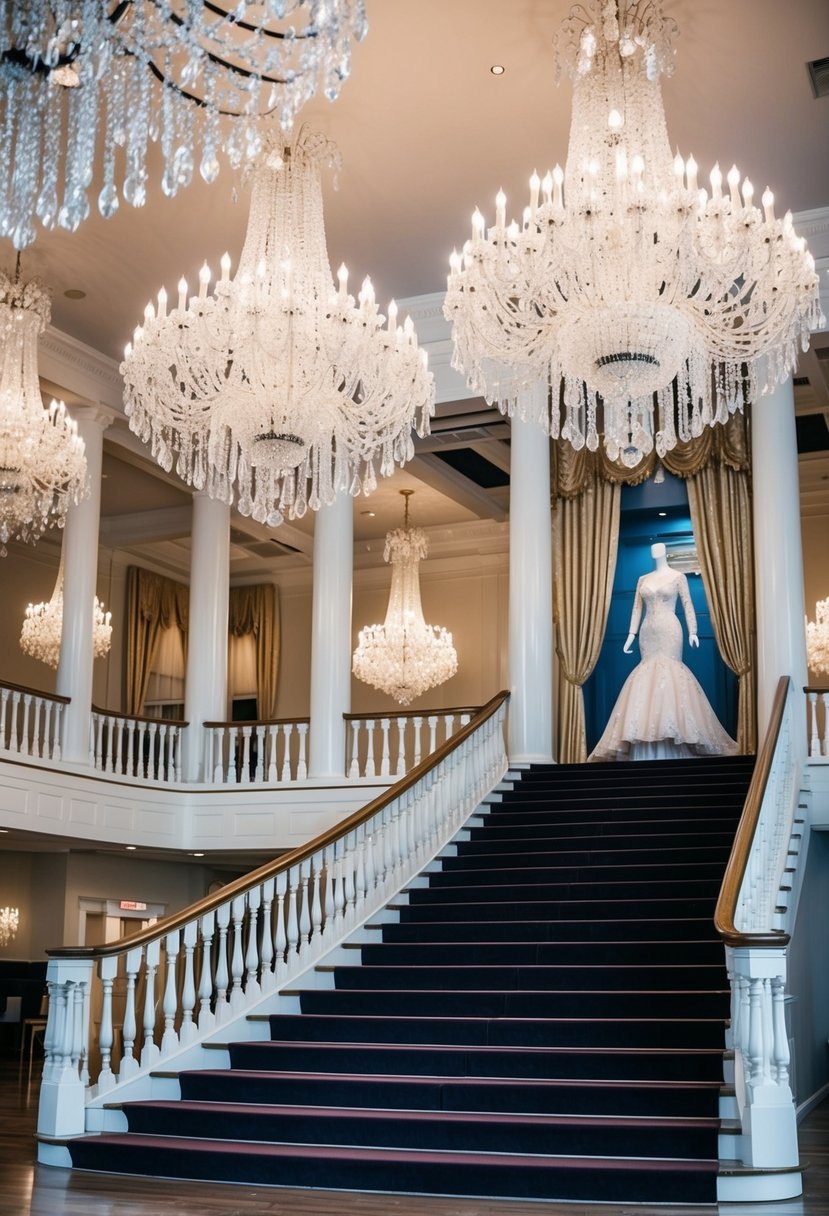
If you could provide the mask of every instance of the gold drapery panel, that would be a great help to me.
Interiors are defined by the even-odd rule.
[[[280,645],[280,628],[279,605],[276,587],[271,584],[231,588],[229,596],[229,633],[236,636],[254,634],[256,653],[257,694],[257,716],[261,719],[270,718],[274,712],[276,700]]]
[[[189,590],[187,586],[142,568],[128,567],[126,584],[127,626],[126,683],[126,713],[138,715],[142,713],[153,663],[162,632],[175,623],[182,632],[185,654],[188,626]]]
[[[745,414],[736,412],[726,424],[705,428],[699,437],[687,443],[679,443],[661,459],[665,469],[684,479],[695,476],[712,461],[738,471],[747,471],[750,467],[750,451]],[[596,476],[612,483],[638,485],[654,475],[658,460],[654,451],[635,468],[629,469],[608,459],[602,446],[594,453],[585,448],[577,452],[567,442],[559,440],[554,444],[553,475],[553,496],[557,499],[574,498],[584,492]]]
[[[557,504],[553,524],[555,573],[554,602],[558,680],[558,760],[563,763],[584,762],[587,757],[583,684],[592,672],[598,659],[605,632],[617,557],[621,491],[619,483],[604,479],[594,468],[591,479],[578,496],[561,498]]]
[[[756,630],[749,474],[723,463],[712,462],[687,479],[690,511],[705,588],[717,643],[723,659],[739,679],[737,742],[741,752],[753,753],[756,748],[756,672],[754,655]]]

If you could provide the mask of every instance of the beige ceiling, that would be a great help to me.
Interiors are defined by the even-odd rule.
[[[338,186],[326,181],[326,223],[331,264],[346,260],[354,283],[371,274],[380,303],[443,290],[449,253],[468,235],[471,212],[477,204],[490,216],[498,187],[506,189],[509,213],[519,215],[528,197],[528,176],[566,158],[570,85],[555,86],[553,37],[572,0],[367,0],[370,33],[354,53],[353,72],[336,103],[314,102],[304,117],[334,138],[344,159]],[[757,197],[768,183],[781,210],[805,211],[829,205],[829,99],[812,96],[806,61],[829,57],[829,0],[664,0],[665,9],[678,21],[676,71],[663,85],[669,134],[684,156],[693,153],[705,175],[716,160],[726,169],[734,162],[753,180]],[[75,233],[41,231],[23,261],[24,274],[40,273],[54,289],[53,324],[116,360],[149,300],[163,283],[171,293],[181,273],[193,283],[204,259],[215,267],[225,249],[237,260],[248,206],[244,186],[226,164],[212,187],[197,179],[173,201],[162,196],[157,171],[145,209],[122,206],[116,218],[104,222],[96,213]],[[418,459],[365,500],[355,502],[355,537],[365,548],[400,521],[402,488],[414,488],[413,518],[426,526],[462,524],[474,520],[505,521],[507,488],[482,489],[441,463],[434,451],[470,446],[500,469],[508,469],[508,427],[479,402],[444,403],[432,439],[418,444]],[[124,452],[121,422],[107,433],[102,538],[186,572],[188,494],[158,472],[133,439]],[[235,518],[234,569],[309,559],[313,518],[309,516],[277,534],[290,548],[275,545],[265,529]],[[807,356],[813,386],[802,391],[799,408],[826,409],[829,393],[815,356]],[[71,288],[84,290],[87,298],[70,302],[62,293]],[[500,77],[489,72],[495,62],[506,68]],[[14,252],[5,245],[7,266]]]

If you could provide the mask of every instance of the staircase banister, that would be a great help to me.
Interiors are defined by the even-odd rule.
[[[746,933],[736,929],[735,920],[738,897],[745,874],[782,725],[786,702],[792,682],[789,676],[780,676],[772,705],[768,726],[757,756],[751,781],[725,872],[714,915],[715,929],[726,945],[755,948],[782,947],[789,943],[789,935],[782,931]]]
[[[245,727],[272,726],[310,724],[310,717],[298,717],[270,718],[253,720],[249,719],[234,721],[203,721],[202,726],[206,728],[224,728],[237,729]]]
[[[139,722],[150,724],[173,726],[183,728],[189,726],[189,722],[177,719],[172,719],[143,715],[126,713],[103,708],[98,706],[93,703],[91,707],[93,714],[97,714],[126,721]],[[57,699],[70,700],[67,698],[55,698]]]
[[[62,704],[68,704],[72,701],[70,697],[51,692],[20,685],[4,679],[0,679],[0,687],[12,691],[43,698]]]
[[[825,687],[821,687],[812,685],[803,686],[803,692],[821,695],[829,694],[829,686]]]
[[[235,896],[242,895],[250,888],[299,864],[370,819],[386,806],[415,785],[444,760],[501,708],[511,695],[508,690],[502,690],[481,707],[472,720],[395,784],[372,801],[312,840],[227,884],[214,893],[159,921],[146,929],[114,942],[92,947],[56,947],[46,951],[48,958],[57,960],[79,959],[101,959],[122,953],[125,949],[135,949],[182,928],[188,923],[230,902]]]
[[[412,709],[395,711],[375,711],[359,713],[344,713],[342,716],[345,721],[391,719],[421,717],[425,718],[431,715],[456,715],[466,713],[476,714],[481,711],[482,706],[457,706],[453,707],[413,710]]]

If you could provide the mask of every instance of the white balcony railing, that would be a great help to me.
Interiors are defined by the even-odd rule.
[[[479,707],[458,707],[434,711],[404,711],[370,715],[346,714],[345,718],[349,729],[347,775],[350,779],[367,778],[401,777],[453,736],[454,732],[468,723]]]
[[[204,722],[204,774],[206,780],[219,784],[270,785],[307,780],[307,738],[310,720],[302,718],[265,720],[241,723],[227,722]]]
[[[90,736],[90,765],[98,772],[120,777],[134,778],[146,783],[174,784],[182,782],[181,755],[182,732],[188,725],[184,722],[148,717],[120,715],[92,707]]]
[[[64,706],[69,703],[69,698],[44,693],[5,682],[0,687],[0,754],[43,760],[58,761],[60,757],[61,722]]]
[[[49,999],[38,1125],[41,1138],[79,1135],[88,1127],[87,1108],[102,1108],[150,1084],[149,1072],[169,1067],[216,1032],[231,1033],[230,1023],[259,1007],[379,911],[441,850],[507,770],[503,723],[508,693],[501,693],[486,705],[468,725],[394,787],[326,833],[137,935],[106,946],[51,950],[47,976]],[[42,1159],[57,1163],[53,1144],[41,1143]]]

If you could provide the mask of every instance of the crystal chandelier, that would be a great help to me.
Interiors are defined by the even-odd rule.
[[[818,675],[829,675],[829,598],[816,602],[816,622],[807,622],[806,627],[808,668]]]
[[[0,909],[0,946],[5,946],[16,936],[19,926],[19,909],[6,906]]]
[[[336,159],[328,141],[303,131],[293,146],[266,147],[253,171],[251,210],[239,268],[231,281],[229,255],[221,258],[221,277],[208,295],[211,271],[203,265],[197,295],[189,296],[186,280],[180,281],[177,306],[168,312],[165,289],[159,293],[157,308],[150,304],[121,365],[130,428],[151,446],[154,459],[192,485],[271,526],[331,502],[341,491],[369,494],[376,486],[376,471],[385,477],[413,456],[412,425],[425,435],[433,408],[434,386],[410,319],[398,326],[396,304],[389,304],[387,326],[378,310],[370,281],[365,279],[357,303],[347,290],[347,271],[341,266],[335,289],[325,241],[320,164]]]
[[[57,579],[50,601],[36,604],[30,603],[27,607],[20,638],[20,647],[27,655],[57,669],[60,656],[63,620],[64,559],[62,553]],[[112,632],[111,615],[95,595],[93,605],[93,658],[105,657],[110,651]]]
[[[771,389],[795,368],[798,343],[807,348],[810,328],[822,324],[814,262],[793,229],[791,215],[775,219],[772,194],[767,190],[758,209],[750,181],[732,167],[725,190],[718,166],[711,171],[710,192],[698,186],[696,162],[671,156],[659,83],[660,73],[672,71],[674,22],[662,14],[659,0],[586,0],[571,11],[557,42],[558,69],[574,79],[572,115],[566,167],[530,180],[530,198],[521,223],[506,223],[506,197],[498,192],[494,225],[487,230],[482,214],[475,210],[471,239],[452,257],[444,315],[454,323],[455,366],[466,373],[469,385],[506,412],[524,415],[523,392],[539,382],[550,385],[549,433],[595,451],[602,433],[609,457],[633,468],[655,446],[659,456]]]
[[[48,323],[51,311],[47,292],[37,280],[21,283],[18,269],[14,280],[0,271],[0,556],[5,556],[9,539],[35,543],[48,526],[63,526],[67,509],[87,493],[84,445],[62,402],[53,401],[47,409],[40,394],[37,365],[38,338]]]
[[[120,195],[129,205],[142,206],[147,195],[147,146],[158,143],[163,161],[162,189],[169,197],[191,182],[195,168],[208,183],[219,174],[218,148],[223,147],[232,166],[257,149],[259,116],[273,112],[287,131],[299,109],[322,87],[327,98],[334,101],[351,68],[351,40],[361,41],[367,30],[364,0],[204,0],[24,0],[3,5],[0,20],[0,119],[4,148],[0,174],[0,231],[20,249],[35,240],[34,220],[75,230],[90,214],[89,190],[99,158],[104,173],[97,194],[97,208],[106,219],[118,211]],[[125,165],[120,185],[116,162]]]
[[[420,597],[419,562],[427,557],[428,547],[426,534],[421,529],[409,527],[409,497],[414,491],[402,490],[405,500],[404,527],[387,533],[383,560],[392,564],[392,581],[385,623],[366,626],[359,632],[357,648],[354,653],[352,671],[357,678],[390,695],[403,706],[429,689],[443,683],[456,673],[458,664],[451,633],[441,626],[425,624]]]

